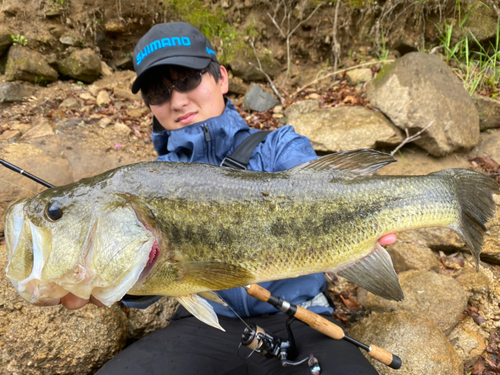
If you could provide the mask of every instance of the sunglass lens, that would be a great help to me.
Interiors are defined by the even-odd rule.
[[[201,74],[197,73],[196,75],[188,77],[183,78],[176,81],[175,82],[175,86],[178,90],[182,92],[186,92],[195,89],[201,82]]]

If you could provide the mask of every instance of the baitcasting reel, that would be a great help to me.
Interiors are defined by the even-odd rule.
[[[283,367],[294,366],[300,365],[307,362],[311,375],[319,375],[321,372],[318,359],[311,354],[310,356],[298,361],[292,361],[297,357],[298,353],[293,334],[291,330],[291,324],[295,319],[292,317],[287,320],[286,325],[288,336],[287,340],[274,335],[257,325],[250,323],[244,330],[242,335],[241,344],[251,349],[252,353],[256,352],[268,358],[276,357],[280,360]]]

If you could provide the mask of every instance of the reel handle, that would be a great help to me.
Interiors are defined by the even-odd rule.
[[[272,295],[268,290],[256,284],[252,284],[245,287],[248,294],[263,302],[270,303],[281,311],[302,321],[307,324],[312,328],[336,340],[344,339],[366,350],[371,357],[394,369],[399,369],[403,363],[400,358],[385,350],[374,345],[367,346],[348,336],[344,333],[343,329],[328,320],[313,312],[299,306],[295,306],[287,302],[289,306],[294,306],[293,309],[285,307],[285,310],[283,305],[277,306],[269,300],[273,300]]]

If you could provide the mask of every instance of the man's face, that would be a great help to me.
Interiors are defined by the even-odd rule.
[[[155,117],[166,130],[174,130],[215,117],[219,116],[223,113],[225,106],[223,95],[228,92],[228,75],[226,69],[220,65],[221,75],[218,82],[208,73],[203,74],[201,82],[198,87],[188,92],[182,93],[173,88],[170,99],[165,103],[158,105],[150,105],[150,108]],[[164,67],[169,70],[169,74],[174,80],[182,77],[176,77],[176,70],[170,67]]]

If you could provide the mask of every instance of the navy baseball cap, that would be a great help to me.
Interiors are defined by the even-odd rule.
[[[132,86],[132,92],[135,94],[140,90],[141,82],[145,75],[146,71],[153,67],[161,65],[175,65],[200,70],[206,68],[211,61],[218,62],[216,56],[213,46],[207,38],[197,28],[187,23],[179,22],[177,23],[164,23],[153,26],[139,41],[134,50],[133,62],[135,72],[138,74]]]

